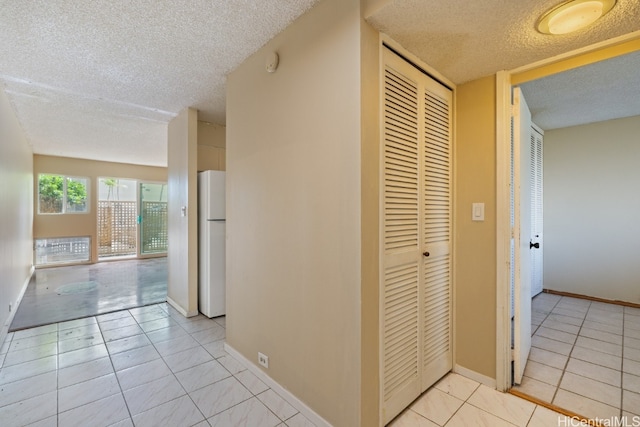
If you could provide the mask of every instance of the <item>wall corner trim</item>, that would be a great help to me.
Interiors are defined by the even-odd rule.
[[[453,372],[475,381],[479,382],[495,390],[497,384],[495,379],[489,377],[469,369],[456,364],[453,369]]]
[[[0,345],[4,342],[8,334],[9,329],[21,302],[29,284],[35,272],[35,266],[31,265],[28,276],[26,278],[23,284],[19,294],[15,302],[14,307],[9,316],[7,320],[0,330]]]
[[[187,311],[176,302],[168,296],[167,297],[167,302],[181,314],[187,318],[196,316],[198,315],[198,311]]]
[[[306,417],[310,421],[315,425],[319,427],[332,427],[332,425],[309,407],[303,402],[268,375],[227,343],[225,341],[224,349],[235,358],[251,372]]]

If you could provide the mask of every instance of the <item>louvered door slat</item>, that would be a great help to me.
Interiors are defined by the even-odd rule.
[[[409,378],[418,378],[418,343],[417,339],[418,327],[417,315],[418,311],[417,299],[418,295],[418,270],[416,265],[390,268],[385,276],[385,329],[384,333],[385,349],[385,398],[390,397]]]
[[[450,312],[450,277],[448,265],[449,263],[448,256],[440,258],[439,267],[444,270],[441,274],[425,278],[426,288],[424,304],[425,315],[424,334],[425,334],[424,363],[426,368],[432,365],[441,366],[443,358],[448,360],[451,349],[450,344],[451,329]]]

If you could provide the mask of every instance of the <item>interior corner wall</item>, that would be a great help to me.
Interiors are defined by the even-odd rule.
[[[640,147],[637,140],[640,133],[640,116],[560,129],[545,131],[544,140],[544,288],[613,300],[640,303],[640,264],[637,257],[640,252],[640,222],[638,216],[640,201],[638,194]]]
[[[363,14],[364,18],[368,18],[374,13],[378,10],[385,6],[393,0],[361,0],[363,10]]]
[[[185,316],[195,316],[198,312],[198,275],[197,192],[197,110],[189,108],[180,112],[168,125],[168,277],[167,301]]]
[[[454,150],[454,197],[455,201],[454,222],[454,241],[455,357],[454,364],[492,379],[496,379],[496,244],[496,89],[495,76],[490,76],[457,86],[456,103],[456,136]],[[472,203],[485,203],[485,220],[481,222],[472,221]]]
[[[197,171],[212,170],[226,170],[226,126],[200,121],[198,121],[197,144]]]
[[[361,349],[361,426],[380,425],[380,328],[380,304],[379,300],[380,286],[380,148],[381,141],[380,132],[380,54],[381,46],[379,32],[363,21],[361,25],[362,61],[361,77],[362,113],[362,196],[361,207],[362,263],[361,308],[362,312]]]
[[[319,3],[229,74],[227,88],[227,343],[257,365],[257,352],[269,356],[269,367],[265,372],[333,426],[360,426],[360,352],[361,214],[360,17],[359,0],[326,0]],[[270,52],[279,52],[280,64],[275,74],[265,72],[265,60]]]
[[[0,183],[0,246],[0,343],[4,341],[12,316],[16,309],[18,300],[30,277],[33,260],[32,224],[33,220],[33,154],[8,98],[2,89],[0,89]]]
[[[37,192],[34,186],[33,202],[35,207],[33,222],[33,238],[78,237],[90,236],[91,240],[91,262],[98,262],[98,226],[97,221],[98,201],[98,181],[100,177],[108,177],[165,182],[167,178],[167,169],[162,167],[147,166],[64,157],[41,155],[33,155],[33,178],[36,183],[38,179],[38,175],[42,173],[66,175],[89,178],[89,210],[85,213],[58,215],[37,215]]]

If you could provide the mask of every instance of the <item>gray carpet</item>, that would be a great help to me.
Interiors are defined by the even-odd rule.
[[[13,331],[107,313],[114,311],[158,303],[166,301],[167,289],[167,257],[140,260],[128,260],[104,262],[90,265],[68,266],[37,269],[30,281],[10,327],[9,331]]]

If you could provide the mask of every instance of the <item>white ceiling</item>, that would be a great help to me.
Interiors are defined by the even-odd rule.
[[[225,124],[225,80],[228,73],[319,0],[191,0],[187,1],[155,0],[118,1],[110,0],[49,0],[45,2],[0,0],[0,78],[35,153],[151,165],[166,166],[166,127],[169,120],[186,107],[198,108],[200,120]],[[460,83],[532,62],[640,29],[640,1],[620,0],[611,12],[588,30],[566,36],[543,36],[533,29],[537,16],[561,0],[487,0],[471,2],[466,0],[375,0],[381,6],[367,19],[371,24],[387,33],[452,81]],[[551,98],[562,99],[566,82],[560,84]],[[619,77],[621,67],[629,64],[617,64],[614,69]]]

